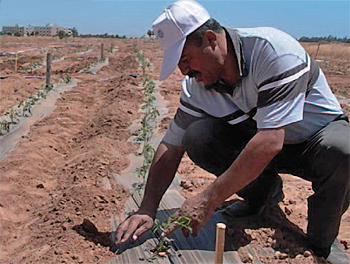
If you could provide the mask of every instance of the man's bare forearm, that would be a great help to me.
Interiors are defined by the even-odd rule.
[[[273,130],[269,130],[259,131],[250,141],[231,166],[204,191],[208,192],[208,196],[212,197],[213,207],[219,206],[225,199],[242,189],[259,176],[275,156],[279,153],[283,146],[284,136],[284,129],[275,129]]]
[[[176,147],[162,142],[158,147],[149,171],[149,173],[145,190],[145,194],[139,210],[140,213],[144,213],[154,217],[158,207],[161,199],[167,189],[173,180],[178,167],[184,152],[184,147]]]

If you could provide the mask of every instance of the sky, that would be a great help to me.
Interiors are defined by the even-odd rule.
[[[141,37],[150,29],[153,22],[162,12],[166,6],[175,1],[159,0],[61,0],[0,0],[0,27],[19,24],[23,26],[32,25],[41,26],[50,23],[66,27],[77,27],[79,34],[110,34],[131,37]],[[350,0],[335,0],[331,1],[321,0],[295,0],[291,1],[283,0],[268,1],[264,0],[196,0],[206,8],[211,16],[220,22],[223,26],[237,28],[268,26],[274,27],[282,30],[297,38],[304,36],[311,37],[323,37],[331,35],[338,37],[350,37]]]

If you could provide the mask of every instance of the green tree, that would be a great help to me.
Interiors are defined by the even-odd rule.
[[[62,39],[67,37],[66,31],[65,33],[63,30],[60,30],[58,33],[59,39]]]
[[[150,39],[151,37],[152,36],[154,35],[154,33],[152,30],[148,30],[147,34],[149,37]]]
[[[74,27],[71,29],[73,38],[76,37],[78,37],[79,33],[78,35],[78,30]]]

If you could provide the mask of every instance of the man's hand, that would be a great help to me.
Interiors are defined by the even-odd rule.
[[[115,245],[119,246],[124,243],[130,238],[135,241],[143,234],[153,227],[153,218],[155,215],[160,201],[163,195],[171,183],[174,177],[184,152],[184,148],[170,145],[163,142],[159,144],[159,145],[153,159],[149,172],[144,196],[139,209],[136,214],[129,217],[118,226],[116,233],[116,240]]]
[[[191,219],[190,225],[192,228],[192,235],[197,236],[201,228],[209,221],[212,216],[214,212],[216,207],[216,203],[211,200],[212,197],[205,191],[201,193],[186,200],[178,211],[174,215],[177,217],[184,215],[188,215]],[[161,236],[166,236],[170,234],[181,226],[175,225],[171,225]],[[189,234],[189,230],[185,228],[182,228],[182,232],[187,238]]]
[[[147,231],[152,228],[153,224],[153,218],[147,214],[145,214],[137,213],[133,215],[124,220],[118,227],[116,233],[116,240],[115,244],[117,247],[127,242],[127,241],[131,236],[133,241],[137,240],[138,238],[139,237]]]

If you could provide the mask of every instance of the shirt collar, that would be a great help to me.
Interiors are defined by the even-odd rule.
[[[224,28],[225,31],[227,36],[229,36],[230,39],[233,46],[234,50],[236,56],[239,69],[240,79],[248,75],[248,71],[246,67],[245,60],[243,52],[243,47],[241,39],[236,30],[227,28]]]

